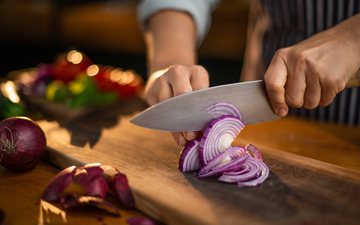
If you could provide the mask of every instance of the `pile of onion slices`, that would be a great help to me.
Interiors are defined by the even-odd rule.
[[[131,209],[135,207],[135,200],[128,182],[127,176],[114,167],[97,163],[91,163],[80,167],[72,166],[66,168],[59,172],[50,182],[43,193],[40,203],[40,213],[43,210],[50,211],[63,217],[63,221],[66,222],[66,217],[63,210],[75,207],[91,206],[99,208],[117,216],[121,216],[119,208],[126,209]],[[149,218],[143,217],[131,217],[126,220],[129,225],[142,225],[140,224],[156,225],[156,222]],[[108,200],[109,194],[113,197],[111,202]],[[39,215],[39,221],[43,220],[42,215]]]
[[[259,150],[253,145],[249,144],[244,147],[236,146],[231,145],[233,141],[245,126],[239,110],[233,104],[221,102],[211,105],[206,110],[213,118],[208,124],[202,135],[195,139],[186,143],[180,154],[178,167],[181,172],[193,172],[198,171],[198,178],[217,177],[219,181],[230,183],[236,183],[238,187],[254,187],[264,182],[269,177],[269,169],[263,161],[263,158]]]
[[[64,208],[69,208],[84,203],[84,197],[90,200],[90,204],[106,206],[113,209],[117,212],[115,205],[105,200],[106,195],[110,193],[115,197],[122,208],[132,208],[135,204],[134,200],[126,175],[115,168],[107,165],[102,165],[99,163],[92,163],[80,167],[72,166],[66,168],[57,174],[50,182],[46,188],[42,196],[42,200],[60,205]],[[72,185],[73,191],[68,191]]]

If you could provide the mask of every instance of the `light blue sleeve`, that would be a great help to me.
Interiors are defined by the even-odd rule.
[[[202,42],[206,35],[210,27],[211,23],[211,15],[217,4],[220,0],[141,0],[137,8],[137,14],[140,25],[144,30],[146,20],[152,15],[157,12],[162,10],[169,9],[183,11],[191,15],[195,23],[197,32],[197,42],[198,46]]]

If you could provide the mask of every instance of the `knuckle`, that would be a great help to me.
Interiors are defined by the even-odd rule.
[[[288,94],[285,95],[286,102],[290,107],[299,108],[303,106],[303,99],[299,97],[290,95]]]
[[[282,92],[283,88],[282,84],[278,82],[276,78],[272,76],[265,76],[264,78],[266,86],[267,91],[272,94],[277,95]]]
[[[194,74],[201,75],[206,75],[207,73],[207,72],[204,67],[203,67],[199,65],[195,65],[191,67],[191,69]]]
[[[183,73],[184,73],[185,68],[183,67],[185,66],[179,65],[172,65],[168,68],[170,69],[168,70],[170,73],[171,74],[177,76],[175,75],[179,75]]]
[[[279,49],[274,53],[273,60],[284,60],[282,59],[286,58],[289,53],[289,52],[288,48],[283,48]]]

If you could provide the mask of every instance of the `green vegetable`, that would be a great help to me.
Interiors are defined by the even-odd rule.
[[[78,108],[83,107],[100,106],[107,105],[117,101],[118,97],[117,97],[116,93],[110,92],[105,92],[103,93],[99,91],[94,80],[87,76],[83,76],[69,84],[72,93],[77,93],[70,98],[67,103],[70,108]]]
[[[52,81],[47,87],[46,92],[46,96],[47,100],[52,101],[59,102],[63,102],[68,98],[69,94],[69,92],[67,88],[62,81]]]
[[[9,99],[1,95],[0,96],[0,117],[1,119],[11,117],[20,116],[24,116],[26,113],[25,107],[20,104],[11,102]]]

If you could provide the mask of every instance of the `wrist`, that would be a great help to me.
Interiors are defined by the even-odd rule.
[[[169,10],[165,10],[156,14],[150,18],[148,25],[148,29],[145,33],[145,40],[147,47],[148,70],[149,74],[161,69],[167,68],[171,65],[194,65],[196,62],[196,32],[194,23],[192,17],[186,13],[173,11]]]

